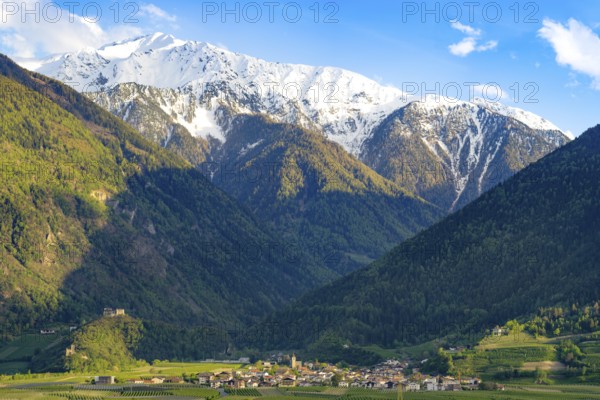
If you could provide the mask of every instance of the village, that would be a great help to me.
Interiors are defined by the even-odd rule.
[[[330,386],[342,388],[360,388],[378,390],[424,391],[445,391],[478,390],[481,382],[481,378],[473,377],[433,376],[420,373],[418,368],[410,368],[407,361],[388,360],[375,366],[367,368],[338,366],[326,363],[312,362],[303,363],[293,355],[280,355],[272,356],[269,361],[259,361],[253,364],[245,365],[243,368],[201,373],[184,377],[165,377],[155,376],[128,380],[122,383],[147,385],[171,383],[190,383],[226,391],[240,389],[267,388],[273,387],[284,388]],[[115,384],[115,379],[111,376],[100,376],[94,381],[98,384]]]
[[[242,365],[238,368],[224,368],[220,370],[180,376],[143,376],[118,382],[115,376],[96,376],[93,382],[97,385],[112,385],[116,383],[134,385],[193,384],[219,390],[223,392],[241,389],[278,388],[337,387],[343,389],[357,388],[378,390],[425,391],[455,391],[480,389],[481,377],[432,375],[422,373],[421,368],[428,360],[399,360],[391,359],[371,367],[354,367],[343,363],[333,364],[315,361],[302,362],[293,354],[280,353],[268,355],[266,361],[260,360],[252,363],[249,357],[242,357],[236,360],[219,360],[209,359],[202,362],[208,363]],[[103,317],[113,318],[126,315],[124,308],[103,308]],[[507,335],[508,331],[505,327],[496,326],[490,333],[492,337]],[[66,358],[76,353],[75,345],[71,345],[65,352]],[[446,350],[450,353],[465,351],[464,347],[450,347]],[[56,333],[50,329],[40,331],[44,335]],[[493,389],[504,390],[503,385],[495,384]],[[70,331],[77,329],[77,326],[70,326]]]

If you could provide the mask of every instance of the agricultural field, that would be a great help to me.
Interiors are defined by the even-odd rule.
[[[127,371],[117,373],[113,373],[110,375],[115,375],[118,380],[123,381],[134,378],[138,378],[141,376],[152,376],[156,375],[167,376],[182,376],[185,374],[195,374],[203,372],[214,372],[229,371],[240,368],[241,364],[200,363],[171,362],[164,361],[160,362],[133,368]]]
[[[316,386],[312,387],[297,387],[283,388],[279,388],[280,391],[289,392],[323,392],[325,391],[329,388],[325,386]]]
[[[547,377],[546,382],[552,384],[591,384],[600,385],[600,336],[596,333],[572,335],[551,338],[535,337],[525,333],[521,333],[517,336],[509,335],[498,337],[486,337],[472,350],[467,350],[454,355],[454,366],[464,375],[480,375],[484,380],[514,384],[531,385],[535,380],[535,376],[538,371],[544,371]],[[573,341],[580,349],[583,355],[575,366],[565,365],[559,358],[556,348],[564,340]]]
[[[480,341],[476,348],[479,350],[487,350],[504,348],[527,347],[545,347],[549,345],[549,339],[542,337],[536,338],[528,333],[524,332],[521,332],[515,335],[513,334],[498,336],[487,336]]]
[[[455,362],[456,368],[469,375],[480,375],[489,379],[496,373],[504,370],[521,369],[528,363],[547,362],[552,362],[556,361],[556,356],[555,351],[551,346],[545,347],[540,347],[520,346],[520,347],[477,350],[456,357]]]
[[[586,375],[578,378],[578,383],[590,383],[600,385],[600,338],[595,334],[589,334],[581,337],[578,345],[584,354],[582,361],[587,365],[586,371]]]
[[[242,397],[260,397],[263,395],[257,389],[251,388],[244,388],[242,389],[225,389],[225,391],[228,395]]]
[[[104,373],[52,373],[26,374],[0,375],[0,388],[2,385],[27,384],[34,384],[51,382],[67,384],[77,384],[88,383],[97,375],[114,375],[119,382],[123,382],[129,379],[144,377],[150,377],[158,375],[163,376],[177,376],[192,375],[203,372],[216,372],[227,371],[240,368],[242,364],[205,363],[201,362],[197,363],[190,363],[162,361],[151,365],[144,365],[132,368],[130,370],[117,372],[111,371],[107,371]]]
[[[507,385],[505,391],[420,392],[405,392],[400,394],[393,390],[379,390],[354,388],[348,389],[328,387],[300,388],[284,388],[237,389],[226,396],[230,400],[250,400],[263,396],[273,400],[363,400],[434,399],[463,400],[472,399],[522,400],[548,399],[565,400],[600,399],[600,386],[586,385],[553,385],[549,386],[531,385]],[[128,400],[139,399],[207,399],[214,400],[221,396],[218,391],[189,384],[146,386],[136,386],[104,385],[94,390],[94,386],[55,384],[46,384],[42,385],[26,384],[0,387],[0,399],[79,400],[93,400],[116,399]]]
[[[81,400],[128,399],[151,398],[158,399],[167,398],[175,400],[178,399],[213,399],[219,397],[219,392],[215,390],[203,388],[192,385],[125,386],[115,385],[107,391],[105,385],[99,390],[94,390],[94,386],[89,385],[89,388],[83,389],[81,385],[51,385],[39,386],[31,385],[21,386],[0,388],[0,399],[33,399],[56,400]]]
[[[486,381],[503,381],[503,374],[512,373],[516,370],[524,372],[526,382],[532,382],[531,374],[537,368],[558,371],[564,369],[564,365],[558,362],[555,347],[547,342],[546,338],[537,338],[525,333],[521,333],[517,336],[510,335],[495,337],[487,337],[471,350],[467,350],[453,355],[455,368],[464,375],[474,375],[482,377]]]
[[[503,391],[473,391],[451,392],[430,392],[408,393],[403,394],[403,400],[419,400],[450,399],[454,400],[483,399],[506,400],[535,400],[539,399],[558,400],[562,400],[577,399],[581,400],[590,399],[600,399],[600,390],[592,391],[586,393],[578,392],[571,392],[567,390],[547,389],[542,389],[513,388]]]
[[[108,371],[99,375],[115,375],[118,384],[96,386],[88,384],[95,373],[78,374],[72,373],[0,375],[0,399],[85,400],[124,399],[196,399],[215,400],[222,397],[226,400],[257,400],[262,397],[272,400],[382,400],[415,399],[488,399],[509,400],[546,399],[600,399],[600,337],[593,334],[554,338],[534,337],[525,333],[515,336],[486,337],[476,347],[452,354],[454,369],[464,376],[472,375],[479,376],[486,382],[499,382],[506,384],[506,391],[411,392],[399,394],[394,390],[379,390],[358,388],[316,387],[222,389],[216,390],[191,384],[137,385],[124,384],[126,380],[134,378],[149,378],[153,376],[186,376],[191,377],[200,372],[216,372],[229,371],[240,368],[241,364],[195,363],[155,361],[151,364],[142,363],[125,371]],[[41,346],[54,346],[58,336],[23,335],[17,343],[9,342],[0,347],[0,355],[9,360],[15,357],[29,357]],[[573,340],[583,352],[582,362],[587,365],[585,376],[577,375],[559,360],[556,347],[565,338]],[[439,343],[434,341],[407,349],[399,349],[398,354],[406,350],[414,355],[434,352]],[[541,369],[548,374],[547,385],[535,384],[534,374]]]
[[[60,343],[63,337],[57,330],[57,334],[51,335],[42,335],[38,333],[31,333],[22,335],[13,340],[0,342],[0,374],[14,374],[18,372],[27,372],[31,358],[36,354]]]

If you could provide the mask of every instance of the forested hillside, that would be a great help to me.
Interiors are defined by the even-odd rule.
[[[327,280],[332,276],[296,250],[292,258],[288,246],[206,179],[187,162],[143,138],[129,126],[66,86],[43,76],[22,70],[6,57],[0,57],[0,97],[2,169],[0,192],[0,256],[4,278],[0,283],[0,321],[7,330],[14,333],[52,321],[80,321],[97,316],[105,306],[121,307],[140,318],[176,323],[180,326],[204,323],[230,323],[254,321],[281,306],[307,289]]]
[[[490,191],[474,202],[414,238],[403,243],[366,269],[361,270],[305,296],[286,310],[271,317],[269,322],[281,325],[292,324],[297,327],[297,334],[275,336],[271,346],[303,347],[319,338],[327,337],[331,343],[377,344],[383,346],[395,346],[421,342],[452,333],[482,332],[487,328],[556,304],[582,304],[596,300],[600,293],[600,234],[597,228],[600,223],[600,126],[597,126]]]
[[[274,230],[289,241],[296,242],[309,253],[314,254],[336,273],[345,274],[372,261],[402,241],[441,218],[443,211],[376,173],[346,152],[342,147],[327,140],[318,133],[287,124],[277,124],[263,116],[241,116],[234,119],[227,141],[216,156],[222,162],[205,165],[204,173],[212,177],[212,181],[245,205],[261,219],[270,223]]]

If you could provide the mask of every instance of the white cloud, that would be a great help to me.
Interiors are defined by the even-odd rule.
[[[490,40],[484,44],[476,47],[476,51],[481,52],[491,50],[497,47],[498,42],[494,40]]]
[[[587,26],[571,18],[566,25],[560,23],[549,19],[543,19],[543,27],[539,29],[538,35],[547,41],[551,44],[556,53],[556,61],[559,65],[566,66],[577,72],[587,75],[593,79],[592,84],[593,88],[600,90],[600,37]]]
[[[448,48],[451,54],[461,57],[465,57],[473,52],[484,52],[496,48],[498,43],[497,41],[491,40],[483,44],[478,44],[479,37],[482,33],[481,29],[476,29],[470,26],[457,22],[452,22],[451,27],[467,35],[467,37],[456,43],[449,45]]]
[[[449,49],[452,54],[457,56],[464,57],[471,53],[471,52],[475,51],[476,47],[476,39],[472,37],[466,37],[459,42],[448,46]]]
[[[140,6],[141,16],[148,16],[153,19],[162,20],[173,23],[176,22],[177,18],[175,15],[168,14],[167,12],[157,6],[153,4],[145,4]]]
[[[470,36],[478,36],[481,34],[481,30],[477,29],[475,29],[467,25],[465,25],[457,21],[451,23],[451,27],[454,29],[458,30]]]
[[[67,9],[47,8],[44,14],[44,6],[50,2],[41,4],[30,0],[23,3],[15,3],[0,1],[1,10],[11,10],[2,14],[2,22],[0,26],[0,41],[5,49],[11,56],[24,57],[34,57],[38,52],[55,53],[62,52],[84,47],[96,45],[107,39],[107,33],[102,30],[96,22],[69,13]],[[36,11],[32,14],[24,14],[24,9]]]
[[[0,41],[5,48],[11,48],[15,50],[14,55],[18,57],[31,58],[35,56],[34,51],[35,49],[28,45],[28,40],[23,36],[18,33],[12,33],[10,34],[3,35],[0,37]]]
[[[477,39],[472,37],[466,37],[459,42],[448,46],[451,53],[452,54],[460,57],[464,57],[468,55],[473,52],[481,52],[493,49],[497,47],[497,41],[489,41],[482,45],[477,45]]]
[[[81,12],[83,6],[74,6],[74,14],[67,8],[58,8],[59,4],[51,0],[44,0],[40,2],[35,0],[26,0],[22,2],[12,2],[0,0],[0,9],[12,11],[0,14],[0,51],[5,52],[12,57],[25,58],[42,57],[52,54],[74,51],[87,47],[98,47],[104,44],[155,31],[158,20],[173,23],[176,18],[151,4],[140,6],[139,12],[132,17],[138,19],[139,23],[133,24],[124,23],[113,25],[106,29],[101,26],[103,21],[113,22],[114,15],[111,9],[101,9],[101,14],[96,12],[93,6],[89,8],[87,18],[82,17],[76,14]],[[24,9],[31,10],[36,10],[36,14],[24,14]],[[102,15],[96,19],[96,14]]]

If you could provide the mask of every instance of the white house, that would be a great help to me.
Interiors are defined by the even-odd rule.
[[[507,329],[497,326],[492,330],[492,335],[495,336],[501,336],[507,333]]]
[[[198,380],[198,384],[205,385],[203,384],[208,384],[210,381],[212,374],[208,373],[199,373],[197,376]]]
[[[113,376],[95,376],[94,380],[95,384],[114,384],[115,382],[115,377]]]
[[[438,391],[439,389],[438,383],[436,378],[429,378],[423,381],[425,389],[425,390],[430,391]]]

